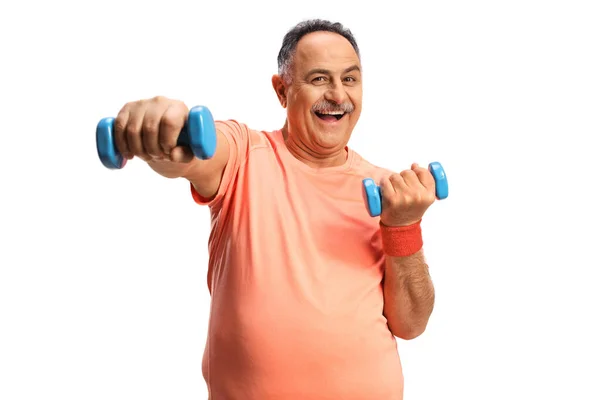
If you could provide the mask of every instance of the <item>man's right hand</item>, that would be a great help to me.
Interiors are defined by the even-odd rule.
[[[181,177],[189,180],[200,195],[206,198],[212,197],[218,190],[223,173],[229,159],[229,145],[222,132],[217,129],[217,147],[213,157],[206,160],[197,159],[190,149],[184,146],[177,146],[177,140],[188,118],[189,109],[183,102],[158,96],[153,98],[127,103],[118,114],[115,121],[115,143],[120,153],[129,160],[136,156],[144,160],[157,173],[168,178],[177,178]]]
[[[118,150],[126,159],[130,160],[136,156],[147,162],[160,161],[186,164],[194,160],[194,155],[188,147],[177,146],[177,139],[187,120],[189,111],[188,107],[180,101],[158,96],[151,99],[146,99],[128,103],[121,109],[116,118],[115,125],[115,142]]]

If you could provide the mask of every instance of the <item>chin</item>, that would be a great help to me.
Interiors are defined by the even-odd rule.
[[[340,150],[346,147],[349,140],[349,134],[347,130],[325,131],[321,130],[316,133],[316,141],[318,145],[322,148],[333,150]]]

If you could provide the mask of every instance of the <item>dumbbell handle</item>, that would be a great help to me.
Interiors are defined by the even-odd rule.
[[[363,181],[363,192],[366,204],[370,214],[373,217],[380,216],[382,209],[382,203],[381,188],[370,178],[365,178]],[[429,164],[429,170],[433,177],[436,185],[436,197],[440,200],[444,199],[448,197],[448,183],[446,175],[442,165],[438,162],[433,162]]]
[[[180,133],[177,142],[178,146],[187,146],[198,159],[208,159],[212,157],[216,150],[216,132],[214,120],[209,109],[203,106],[195,106],[189,112],[187,121]],[[114,136],[115,126],[115,117],[103,118],[97,125],[96,130],[96,142],[98,155],[102,163],[106,168],[113,169],[120,169],[124,167],[127,161],[120,153],[117,148]]]

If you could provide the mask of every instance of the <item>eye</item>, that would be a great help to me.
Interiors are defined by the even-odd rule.
[[[325,77],[323,76],[318,76],[320,77],[315,77],[313,80],[313,82],[323,82],[325,81]]]
[[[348,82],[356,82],[356,79],[353,77],[347,77],[343,79],[345,80],[343,81]]]

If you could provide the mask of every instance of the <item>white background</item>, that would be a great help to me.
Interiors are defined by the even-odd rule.
[[[350,144],[371,162],[400,171],[414,162],[442,161],[448,175],[451,196],[430,208],[424,223],[426,250],[437,292],[437,305],[426,333],[414,341],[398,341],[406,377],[406,400],[437,399],[600,399],[598,257],[599,191],[596,145],[591,144],[600,134],[600,13],[595,1],[431,1],[395,3],[309,1],[295,2],[143,1],[124,0],[87,2],[3,2],[0,11],[2,156],[0,270],[0,399],[206,399],[201,369],[209,306],[206,275],[209,210],[193,204],[186,181],[163,179],[137,159],[120,171],[108,171],[97,160],[94,127],[101,117],[115,116],[124,102],[160,95],[184,100],[188,105],[207,104],[217,119],[235,118],[257,129],[277,129],[285,118],[270,84],[283,34],[297,22],[310,16],[339,20],[352,29],[361,48],[365,75],[364,113]]]

